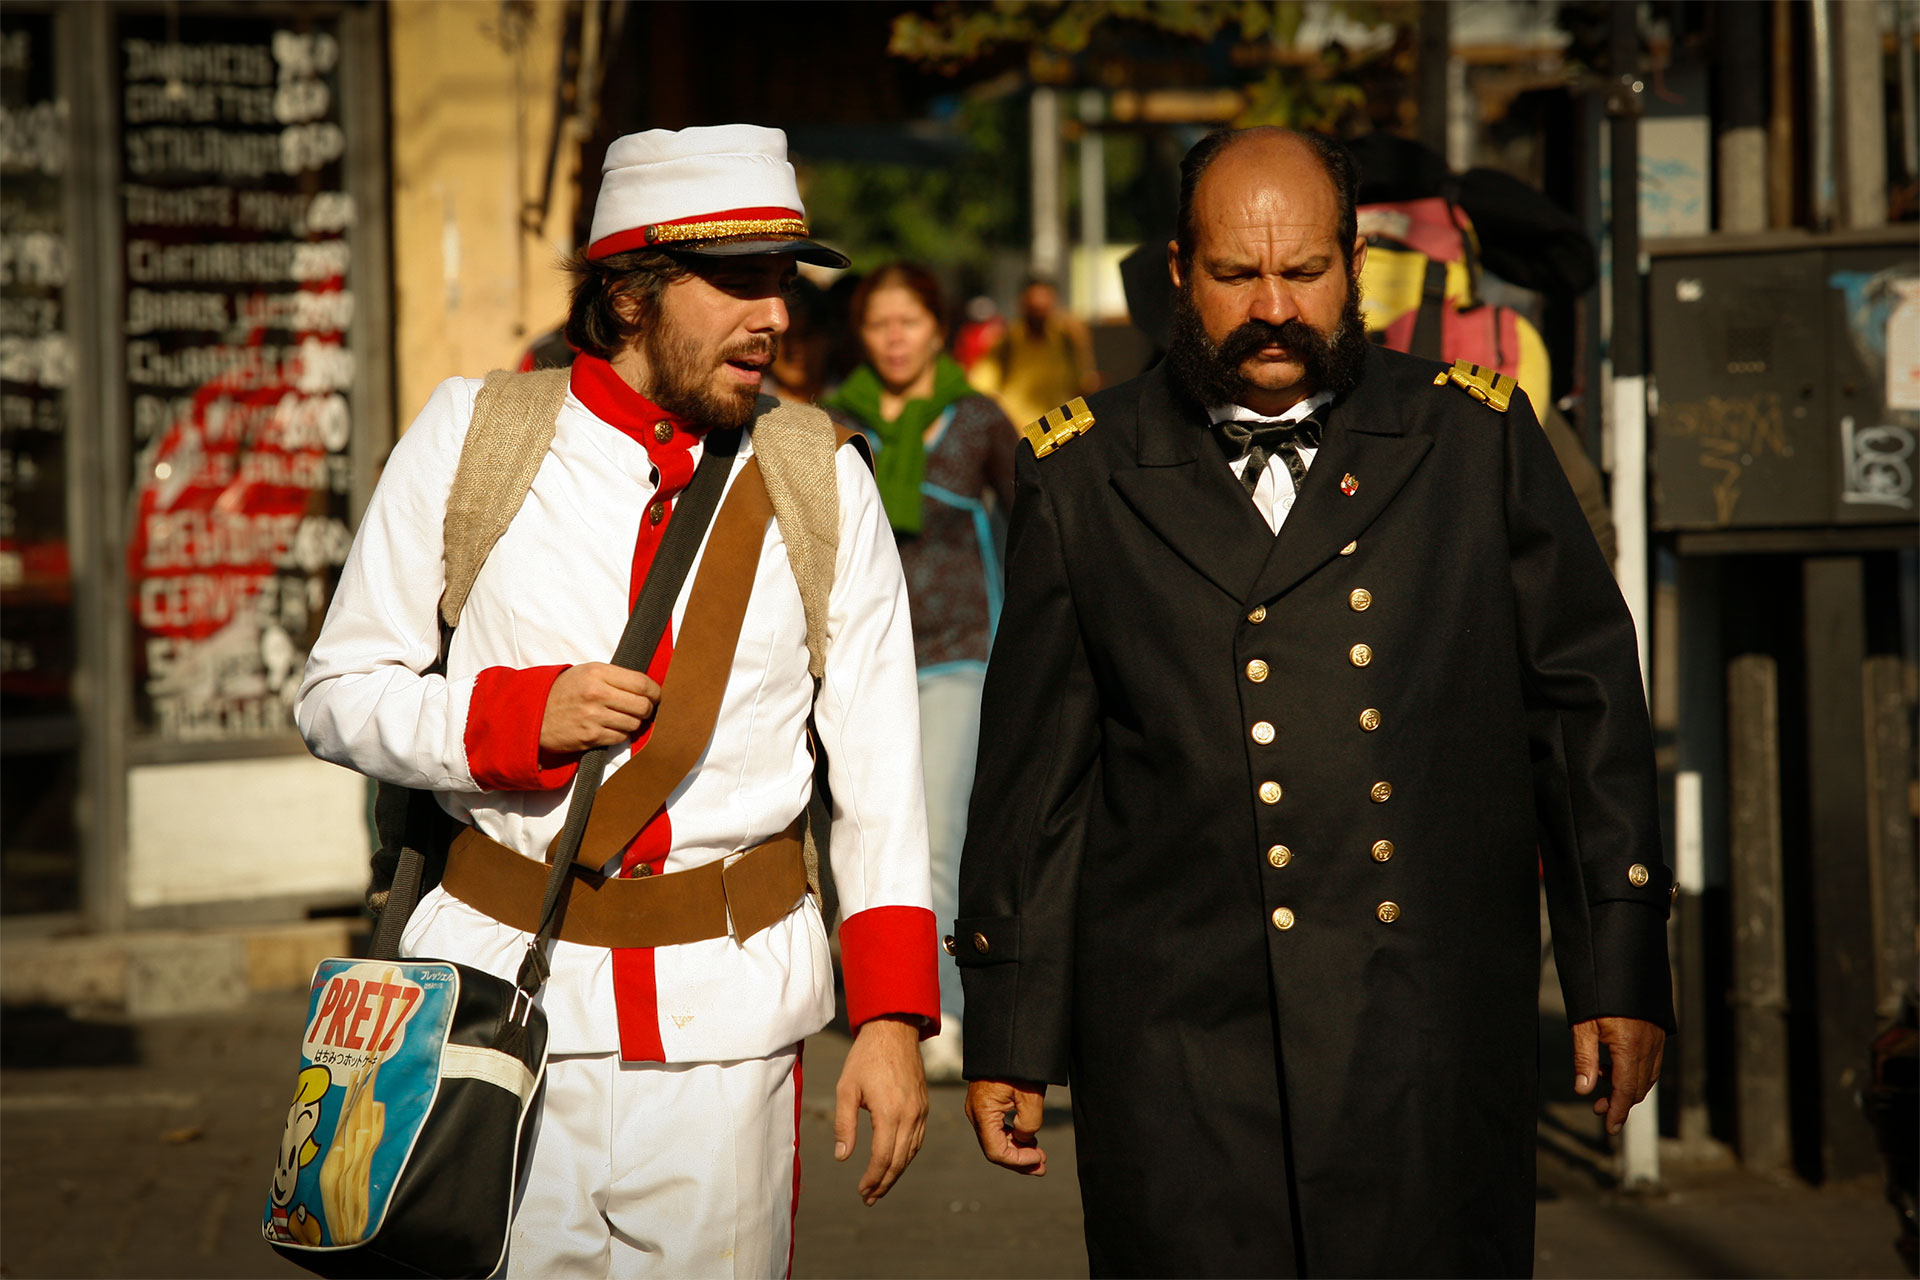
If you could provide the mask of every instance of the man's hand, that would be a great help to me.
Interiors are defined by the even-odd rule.
[[[969,1082],[965,1103],[966,1112],[984,1154],[991,1162],[1022,1174],[1045,1176],[1047,1158],[1036,1137],[1041,1125],[1046,1085],[1025,1082],[982,1079]]]
[[[866,1021],[859,1029],[837,1085],[834,1123],[835,1159],[843,1162],[853,1153],[857,1138],[857,1111],[863,1107],[869,1112],[872,1126],[872,1157],[857,1186],[862,1200],[870,1207],[886,1194],[918,1152],[924,1139],[928,1100],[917,1027],[909,1021],[883,1016]]]
[[[550,689],[541,724],[539,744],[541,751],[557,755],[577,754],[593,747],[618,745],[633,735],[655,714],[661,688],[645,674],[609,664],[596,662],[575,665],[560,674]]]
[[[1605,1114],[1608,1133],[1619,1133],[1632,1106],[1642,1101],[1659,1077],[1666,1034],[1657,1024],[1625,1017],[1605,1017],[1573,1024],[1575,1090],[1582,1096],[1594,1092],[1600,1082],[1599,1049],[1603,1042],[1610,1051],[1612,1086],[1610,1094],[1594,1098],[1594,1114]]]

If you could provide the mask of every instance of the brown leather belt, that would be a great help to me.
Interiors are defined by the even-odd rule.
[[[660,947],[732,935],[742,942],[789,914],[808,890],[799,819],[786,832],[730,861],[724,858],[687,870],[637,878],[611,878],[575,865],[572,869],[556,937],[565,941],[600,947]],[[442,883],[449,893],[495,920],[528,933],[536,932],[550,865],[522,855],[468,826],[451,843]]]

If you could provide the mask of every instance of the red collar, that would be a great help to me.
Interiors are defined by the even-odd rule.
[[[702,433],[700,427],[690,420],[663,409],[629,385],[607,361],[582,353],[573,361],[569,389],[595,415],[643,445],[652,457],[663,451],[687,452]],[[663,440],[659,428],[663,423],[672,429]]]

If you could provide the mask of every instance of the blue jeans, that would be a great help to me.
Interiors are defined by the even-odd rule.
[[[958,874],[978,745],[981,697],[986,665],[962,661],[922,669],[918,681],[926,805],[931,860],[932,902],[938,934],[950,933],[957,912]],[[939,967],[943,1024],[950,1022],[956,1030],[963,1005],[960,975],[952,961],[942,953]]]

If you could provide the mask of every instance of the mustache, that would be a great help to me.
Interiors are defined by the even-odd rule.
[[[1229,365],[1236,366],[1268,346],[1280,346],[1295,354],[1313,353],[1326,345],[1324,336],[1299,319],[1294,318],[1277,325],[1257,320],[1248,320],[1229,333],[1218,345],[1218,357]]]
[[[723,363],[744,358],[762,356],[772,359],[777,353],[777,342],[772,336],[762,336],[745,339],[724,349],[719,357]]]

